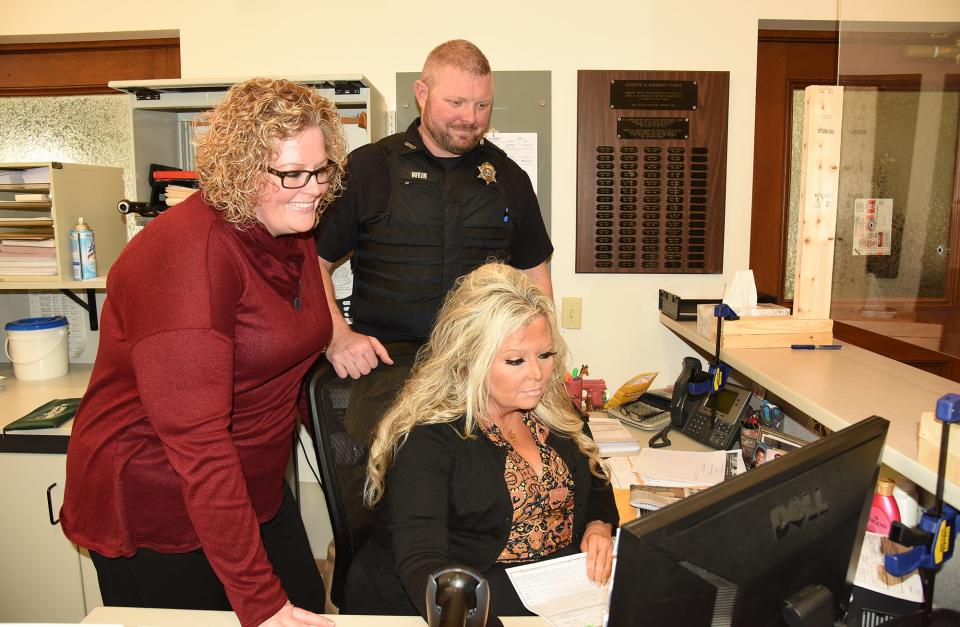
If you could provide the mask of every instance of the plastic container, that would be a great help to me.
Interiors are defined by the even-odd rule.
[[[68,371],[68,322],[64,316],[29,318],[9,322],[5,326],[5,353],[12,363],[14,375],[19,380],[42,380],[64,376]]]
[[[97,269],[94,236],[94,232],[85,222],[83,217],[79,217],[77,223],[69,232],[72,260],[72,272],[74,280],[85,280],[97,277]]]
[[[918,492],[916,484],[904,477],[898,475],[893,492],[894,497],[901,515],[901,522],[908,527],[913,527],[919,524],[922,511],[918,501]]]
[[[895,486],[894,480],[886,477],[882,477],[878,480],[876,491],[873,498],[867,525],[867,531],[888,535],[893,523],[901,520],[899,509],[893,494]]]

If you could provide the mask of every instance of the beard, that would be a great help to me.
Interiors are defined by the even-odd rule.
[[[468,152],[477,146],[487,129],[476,125],[469,125],[460,123],[448,126],[444,126],[433,118],[430,111],[430,105],[429,101],[425,104],[421,117],[421,123],[434,141],[444,150],[453,154],[462,155]],[[468,133],[468,137],[464,138],[460,135],[455,135],[450,131],[456,131]]]

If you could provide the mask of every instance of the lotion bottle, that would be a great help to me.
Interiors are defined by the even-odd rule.
[[[876,491],[873,498],[866,530],[888,536],[893,522],[901,520],[899,509],[893,494],[895,484],[894,480],[882,476],[878,481]]]

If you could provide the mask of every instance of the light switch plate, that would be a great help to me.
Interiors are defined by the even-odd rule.
[[[580,297],[562,297],[562,308],[561,327],[569,329],[581,329],[582,300]]]

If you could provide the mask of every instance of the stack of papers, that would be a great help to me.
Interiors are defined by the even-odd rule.
[[[908,550],[907,548],[895,543],[884,535],[870,532],[866,532],[860,554],[854,582],[857,586],[879,593],[917,603],[923,603],[923,592],[919,573],[915,571],[903,577],[896,577],[887,573],[884,567],[884,558],[886,554],[897,554]]]
[[[645,448],[638,454],[626,457],[614,457],[607,460],[612,475],[611,482],[614,488],[629,489],[635,485],[689,488],[703,488],[711,486],[746,470],[740,450],[724,451],[693,452]]]
[[[56,253],[53,240],[0,240],[0,275],[5,276],[24,275],[37,276],[57,274]]]
[[[509,568],[505,571],[525,607],[544,619],[553,627],[571,627],[598,626],[603,624],[609,596],[610,583],[597,587],[586,576],[586,553],[580,553],[572,556],[545,560],[535,563]]]
[[[590,416],[589,424],[592,435],[599,448],[601,456],[606,457],[617,454],[640,452],[640,445],[627,429],[616,419],[603,416]]]
[[[645,485],[687,487],[712,486],[746,470],[740,450],[725,451],[696,452],[646,448],[639,453],[634,468]]]
[[[9,185],[19,185],[42,184],[50,183],[49,168],[46,166],[40,166],[31,168],[11,170],[0,170],[0,184]]]
[[[172,206],[178,204],[186,199],[198,190],[194,188],[170,184],[165,187],[165,204],[168,206]]]

